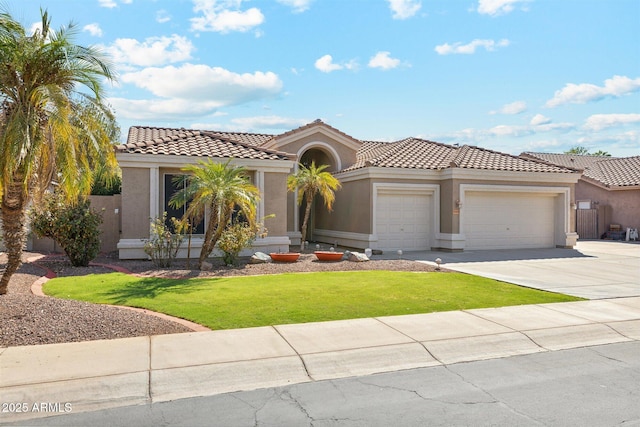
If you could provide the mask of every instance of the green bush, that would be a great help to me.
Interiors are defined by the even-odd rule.
[[[150,257],[152,261],[157,267],[164,268],[170,267],[175,259],[184,237],[182,223],[173,217],[171,219],[172,227],[167,226],[167,213],[164,211],[162,217],[157,217],[151,220],[150,231],[150,238],[145,240],[144,249],[145,253]]]
[[[238,256],[241,251],[252,244],[256,237],[257,229],[244,222],[238,222],[231,224],[225,228],[217,243],[219,249],[223,251],[223,261],[228,266],[233,266],[237,265]]]
[[[98,255],[100,248],[100,232],[99,227],[103,220],[101,215],[93,210],[88,199],[82,199],[74,203],[65,203],[59,195],[50,195],[44,199],[43,209],[31,211],[31,227],[36,236],[52,238],[60,245],[70,260],[73,266],[88,266],[90,261]]]

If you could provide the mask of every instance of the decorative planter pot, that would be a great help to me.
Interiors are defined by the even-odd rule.
[[[316,257],[317,257],[319,261],[338,261],[342,260],[343,254],[343,252],[321,251],[315,251],[314,253]]]
[[[274,262],[289,262],[289,263],[297,261],[300,255],[300,253],[270,253],[269,255]]]

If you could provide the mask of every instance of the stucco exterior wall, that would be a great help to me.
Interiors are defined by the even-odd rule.
[[[140,239],[149,237],[150,213],[150,169],[146,168],[134,168],[124,167],[122,170],[122,208],[121,215],[123,219],[122,224],[122,239]]]
[[[330,146],[337,154],[340,159],[341,165],[340,170],[348,167],[355,163],[356,159],[356,151],[352,148],[346,146],[337,142],[333,139],[326,135],[318,132],[287,144],[278,147],[279,150],[291,153],[298,154],[304,147],[304,152],[312,148],[321,149],[325,148],[323,151],[328,152],[328,146]],[[322,143],[314,146],[314,143]],[[333,156],[332,152],[329,156]]]
[[[286,183],[288,174],[283,173],[264,173],[264,188],[265,194],[262,195],[264,202],[264,216],[274,214],[276,217],[265,219],[265,226],[268,230],[269,235],[283,236],[287,234],[288,217]]]
[[[334,203],[332,212],[328,212],[321,198],[317,198],[315,209],[315,228],[338,231],[370,234],[372,229],[371,221],[372,197],[372,191],[371,182],[363,180],[364,181],[352,181],[344,183],[341,189],[336,192],[336,198]]]
[[[609,220],[610,224],[603,224],[607,229],[611,223],[621,225],[623,229],[630,228],[635,228],[640,229],[640,189],[628,190],[608,190],[589,183],[580,179],[576,185],[575,190],[576,201],[584,201],[589,200],[601,208],[605,206],[610,206],[610,215]]]

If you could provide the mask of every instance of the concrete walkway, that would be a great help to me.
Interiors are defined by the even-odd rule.
[[[528,287],[571,295],[588,299],[601,299],[636,296],[640,296],[640,244],[636,242],[592,241],[582,241],[577,244],[575,249],[533,249],[511,250],[469,251],[458,253],[433,252],[432,251],[403,253],[403,258],[432,263],[437,257],[443,261],[442,267],[456,271],[467,273]],[[387,258],[397,258],[397,255],[391,254]]]
[[[0,423],[73,412],[164,401],[192,397],[385,372],[605,344],[640,340],[640,297],[522,306],[485,309],[278,326],[36,346],[0,348],[0,394],[3,403],[14,403],[0,414]]]

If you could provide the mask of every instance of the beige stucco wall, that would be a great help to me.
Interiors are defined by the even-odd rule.
[[[576,201],[583,201],[590,200],[601,207],[610,206],[610,210],[606,210],[610,213],[609,224],[603,224],[607,229],[610,224],[615,224],[621,225],[624,229],[629,228],[636,228],[640,229],[640,189],[630,190],[608,190],[581,180],[576,184],[575,193]]]
[[[149,237],[150,213],[150,169],[146,168],[138,168],[124,167],[122,170],[122,209],[121,214],[124,219],[122,222],[122,239],[139,239]]]
[[[302,148],[309,144],[309,147],[305,148],[305,151],[312,148],[319,149],[325,152],[331,157],[333,157],[333,153],[332,153],[320,144],[314,145],[311,143],[324,143],[332,147],[335,151],[340,159],[342,170],[352,165],[356,160],[356,150],[338,142],[323,133],[318,132],[295,141],[288,143],[284,145],[278,146],[278,150],[284,151],[289,153],[298,154]]]
[[[288,197],[286,191],[287,174],[283,173],[264,173],[264,184],[265,194],[263,195],[264,203],[264,215],[267,216],[274,213],[275,217],[266,219],[264,223],[268,231],[268,235],[278,235],[276,236],[286,235],[287,231],[288,217],[287,201]]]
[[[359,181],[352,181],[343,183],[341,189],[336,192],[336,198],[334,203],[332,212],[328,212],[322,200],[318,198],[315,208],[315,228],[338,231],[370,234],[372,229],[372,183],[368,180],[363,180]]]
[[[121,199],[121,195],[118,194],[109,196],[90,196],[91,209],[97,212],[102,216],[103,222],[99,227],[100,233],[100,252],[110,252],[115,251],[120,237]],[[32,235],[30,235],[31,243],[27,245],[30,250],[42,252],[62,252],[62,248],[53,240],[49,238],[38,238]]]

